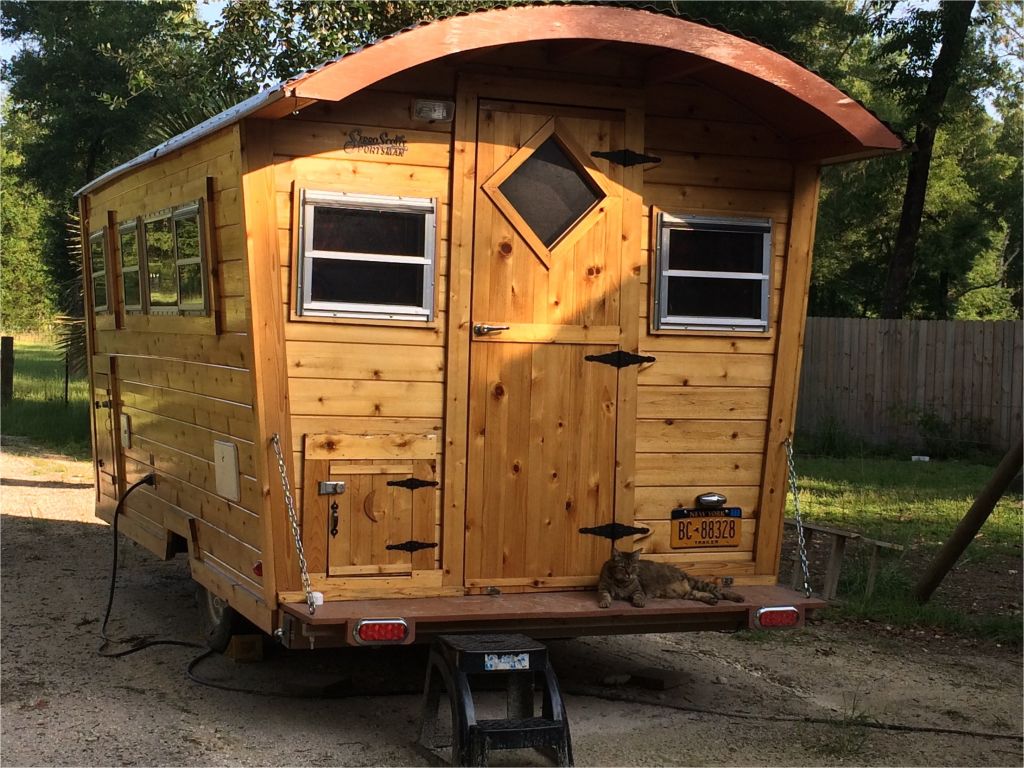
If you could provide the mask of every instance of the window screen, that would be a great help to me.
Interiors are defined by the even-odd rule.
[[[121,284],[125,310],[142,310],[142,290],[140,278],[140,257],[137,225],[135,221],[120,225],[119,230],[119,245],[121,265]]]
[[[303,196],[302,264],[299,299],[300,314],[345,317],[364,317],[427,320],[432,317],[434,284],[435,201],[431,199],[392,197],[304,191]]]
[[[170,216],[145,222],[144,227],[148,281],[148,303],[151,310],[159,310],[163,308],[177,308],[178,297],[173,237]]]
[[[554,137],[548,137],[499,187],[501,192],[548,249],[603,196],[600,191],[580,170]]]
[[[156,314],[173,314],[205,312],[208,306],[206,257],[201,230],[202,212],[198,201],[147,216],[142,226],[143,247],[139,253],[135,235],[130,225],[123,226],[121,234],[123,266],[123,285],[126,296],[136,289],[148,298],[147,311]]]
[[[102,230],[91,235],[89,239],[89,246],[91,277],[91,286],[94,312],[104,312],[108,309],[106,257],[106,253],[104,231]]]
[[[703,329],[767,330],[771,255],[771,221],[756,219],[731,219],[661,214],[658,219],[657,256],[657,275],[655,299],[657,329]]]

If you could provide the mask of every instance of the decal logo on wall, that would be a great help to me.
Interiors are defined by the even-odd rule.
[[[356,152],[371,154],[398,156],[404,156],[408,149],[405,136],[401,134],[393,135],[386,131],[382,131],[376,135],[363,135],[362,129],[354,129],[348,133],[348,137],[342,149],[347,153]]]

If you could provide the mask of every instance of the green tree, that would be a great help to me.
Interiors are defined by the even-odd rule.
[[[473,3],[462,0],[347,0],[343,2],[316,0],[250,0],[227,4],[218,32],[207,51],[209,59],[221,77],[239,77],[243,88],[253,92],[288,78],[416,23],[478,8],[497,5],[496,0],[479,0]]]
[[[937,28],[939,35],[939,49],[931,65],[926,87],[913,105],[916,128],[914,135],[915,146],[911,152],[900,220],[889,261],[881,311],[883,318],[901,318],[908,307],[909,293],[927,195],[929,176],[937,134],[946,117],[944,110],[949,91],[957,82],[968,41],[971,18],[975,5],[975,0],[942,3],[936,11],[919,11],[912,14],[913,23],[899,25],[893,40],[897,45],[902,44],[908,53],[908,67],[896,71],[896,85],[907,84],[904,91],[909,101],[930,53],[933,30]]]
[[[60,300],[65,309],[73,310],[79,286],[65,246],[67,216],[72,209],[75,189],[146,148],[148,128],[156,115],[182,108],[188,101],[198,78],[186,75],[204,70],[196,67],[202,44],[210,31],[196,19],[194,2],[171,0],[167,2],[4,2],[0,30],[6,39],[21,46],[1,71],[9,87],[11,114],[35,127],[20,146],[23,160],[14,173],[24,182],[35,186],[46,202],[41,229],[44,259],[58,285],[68,289]]]
[[[3,141],[0,147],[0,203],[2,211],[0,218],[0,326],[6,332],[39,330],[53,320],[52,285],[42,258],[42,224],[46,206],[43,196],[30,184],[21,179],[19,173],[23,160],[19,149],[30,129],[21,118],[10,116],[5,104],[3,120]]]

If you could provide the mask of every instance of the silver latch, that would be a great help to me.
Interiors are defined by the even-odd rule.
[[[343,494],[346,489],[346,485],[344,481],[320,481],[318,485],[318,491],[319,495],[336,495]]]
[[[474,324],[473,331],[475,335],[480,336],[495,333],[499,333],[502,331],[509,330],[511,326],[505,325]]]

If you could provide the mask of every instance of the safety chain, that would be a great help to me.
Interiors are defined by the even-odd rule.
[[[793,498],[798,544],[798,553],[802,570],[805,597],[811,597],[811,589],[809,581],[809,568],[804,531],[799,503],[799,492],[795,467],[793,443],[791,438],[787,438],[786,442],[789,485]]]
[[[300,568],[303,587],[310,615],[315,615],[317,603],[315,594],[312,590],[298,522],[281,447],[279,433],[274,433],[271,440],[276,454],[282,487]]]

